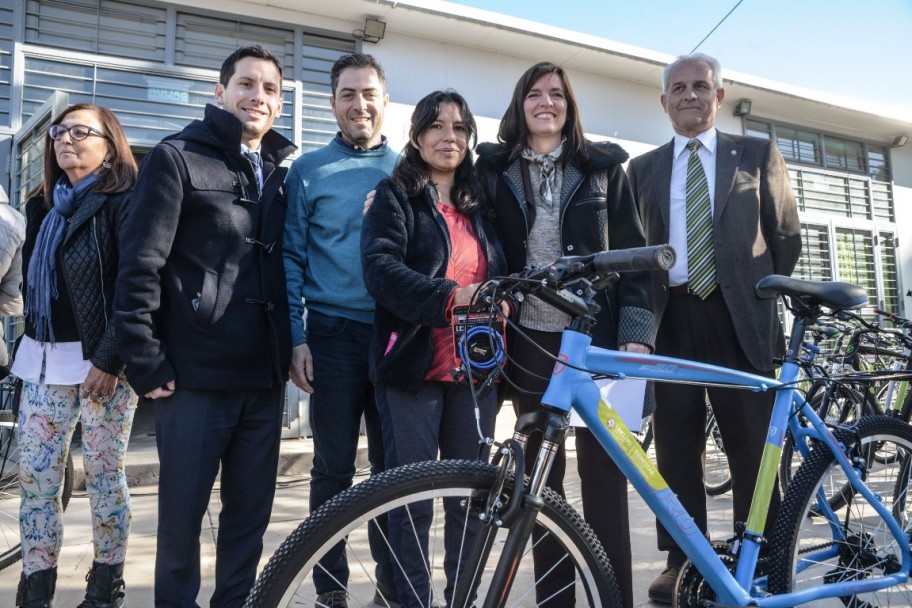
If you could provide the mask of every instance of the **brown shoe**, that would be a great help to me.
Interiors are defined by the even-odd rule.
[[[673,604],[673,598],[676,587],[676,583],[680,570],[680,566],[674,565],[668,565],[659,576],[653,580],[648,589],[648,597],[650,601],[668,604]]]

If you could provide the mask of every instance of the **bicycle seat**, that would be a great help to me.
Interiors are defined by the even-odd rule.
[[[769,294],[784,295],[795,297],[810,306],[822,304],[837,310],[852,310],[860,308],[868,304],[868,295],[862,287],[852,284],[841,282],[804,280],[780,275],[769,275],[760,280],[756,287],[757,291]]]

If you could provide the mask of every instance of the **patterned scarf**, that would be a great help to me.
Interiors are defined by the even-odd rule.
[[[555,163],[560,157],[567,138],[563,138],[560,143],[554,150],[547,154],[537,153],[527,146],[523,151],[521,157],[539,165],[539,171],[541,182],[539,186],[539,193],[550,209],[553,202],[553,192],[555,184]]]
[[[58,297],[56,266],[57,260],[56,253],[66,231],[67,222],[85,195],[99,178],[99,174],[89,174],[74,187],[70,185],[66,175],[61,175],[56,184],[54,191],[54,206],[47,214],[41,224],[27,274],[27,288],[25,314],[34,327],[38,342],[56,344],[51,319],[51,300]]]

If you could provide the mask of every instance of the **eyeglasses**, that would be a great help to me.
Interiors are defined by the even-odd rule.
[[[49,126],[48,133],[52,140],[60,140],[65,133],[69,133],[72,140],[79,141],[83,140],[92,135],[106,138],[107,136],[101,131],[92,127],[84,125],[74,125],[68,128],[58,124]]]

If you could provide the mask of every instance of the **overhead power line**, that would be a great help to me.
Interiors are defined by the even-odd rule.
[[[739,0],[730,11],[722,18],[702,40],[691,50],[691,54],[695,52],[716,30],[740,5],[744,0]]]

